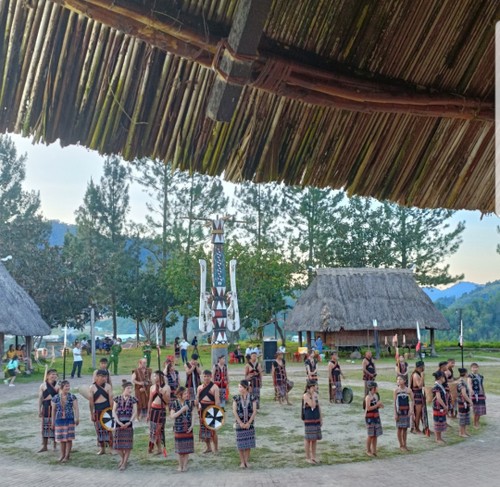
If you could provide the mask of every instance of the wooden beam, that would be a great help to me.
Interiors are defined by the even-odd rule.
[[[270,51],[260,51],[252,62],[251,58],[261,34],[257,26],[264,23],[268,13],[264,8],[260,11],[262,5],[270,3],[270,0],[241,0],[242,13],[236,15],[226,44],[223,39],[222,29],[207,23],[203,19],[171,11],[163,11],[164,4],[149,0],[139,3],[129,0],[50,0],[56,3],[170,53],[198,63],[211,69],[214,61],[218,75],[210,101],[209,113],[215,120],[228,119],[239,98],[242,88],[247,85],[283,96],[318,105],[353,111],[398,113],[420,115],[428,117],[494,121],[494,100],[481,100],[463,96],[458,93],[440,93],[401,81],[392,81],[367,73],[365,77],[339,73],[327,68],[319,68],[293,59],[293,48],[288,56]],[[270,46],[272,42],[264,37],[260,45]],[[256,33],[255,43],[249,32]],[[253,24],[253,15],[260,15]],[[248,71],[250,66],[252,71],[249,78]]]
[[[215,58],[215,63],[221,62],[215,67],[219,75],[214,82],[207,107],[207,116],[213,120],[227,122],[231,121],[244,85],[249,83],[252,72],[253,58],[257,55],[257,50],[271,6],[271,0],[240,0],[236,11],[226,47],[222,55]],[[224,48],[223,42],[220,48]]]

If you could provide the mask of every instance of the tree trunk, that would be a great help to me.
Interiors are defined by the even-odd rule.
[[[187,338],[187,333],[188,317],[186,316],[183,317],[182,333],[184,340],[188,341]]]
[[[117,322],[116,301],[116,294],[114,290],[113,289],[111,296],[112,315],[113,333],[113,338],[116,339],[117,337]]]

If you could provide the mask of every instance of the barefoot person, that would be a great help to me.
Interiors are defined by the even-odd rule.
[[[436,442],[441,445],[446,444],[442,437],[442,433],[447,430],[447,419],[446,421],[448,407],[447,402],[447,394],[444,386],[445,378],[444,372],[437,370],[433,375],[435,379],[435,383],[432,390],[433,398],[432,402],[434,429]]]
[[[165,362],[165,366],[163,371],[165,378],[166,382],[167,382],[170,389],[170,402],[169,409],[171,409],[173,403],[176,399],[176,391],[180,385],[179,376],[179,372],[175,368],[175,363],[168,357]]]
[[[397,386],[394,392],[394,398],[395,418],[397,430],[397,437],[399,442],[400,450],[406,452],[410,450],[407,447],[407,433],[410,426],[410,420],[413,415],[413,394],[410,388],[406,384],[405,377],[402,375],[398,375],[397,380]]]
[[[158,370],[152,375],[153,384],[150,390],[150,396],[148,406],[149,432],[149,442],[148,453],[152,453],[156,445],[157,455],[161,454],[165,445],[165,434],[166,412],[169,405],[171,392],[170,387],[166,384],[163,372]],[[166,449],[164,452],[166,456]]]
[[[373,361],[373,357],[372,352],[368,350],[365,352],[365,356],[362,362],[363,379],[365,386],[365,398],[368,394],[369,388],[368,386],[369,382],[373,382],[377,376],[375,363]]]
[[[338,356],[336,352],[332,352],[332,354],[328,366],[329,388],[329,397],[330,403],[341,403],[343,399],[342,392],[342,385],[341,378],[345,378],[345,377],[341,370],[338,359]]]
[[[125,380],[122,383],[122,394],[113,398],[113,415],[115,422],[115,427],[113,439],[113,445],[120,457],[120,461],[117,468],[122,471],[126,469],[130,453],[133,447],[133,421],[137,419],[138,413],[137,399],[132,396],[132,383]]]
[[[100,422],[102,412],[111,407],[112,389],[111,385],[107,382],[109,375],[108,371],[105,369],[98,369],[95,373],[94,383],[89,387],[89,399],[90,417],[94,425],[96,431],[97,441],[99,448],[97,454],[101,455],[105,454],[106,444],[112,449],[112,433],[102,425],[101,420]]]
[[[245,367],[245,378],[249,383],[251,387],[250,391],[257,403],[257,409],[261,408],[260,407],[260,392],[262,384],[262,376],[263,374],[262,369],[258,361],[258,354],[254,349],[250,354],[250,358],[248,362]]]
[[[39,416],[42,420],[42,446],[38,453],[43,452],[48,450],[48,442],[50,438],[54,443],[54,449],[56,445],[54,434],[54,430],[52,420],[52,399],[58,394],[59,388],[57,385],[57,371],[54,369],[48,369],[46,375],[44,382],[40,385],[38,398]]]
[[[220,403],[221,407],[225,407],[226,401],[226,392],[229,386],[229,382],[228,369],[226,363],[226,356],[222,354],[218,357],[216,365],[215,363],[212,371],[214,383],[218,386],[220,395]]]
[[[316,381],[307,381],[305,391],[302,400],[302,419],[304,422],[305,431],[304,440],[306,459],[307,462],[313,464],[318,464],[319,462],[316,455],[317,441],[322,439],[322,434],[321,430],[322,424],[322,415],[319,403],[319,399],[317,390],[318,388]]]
[[[467,381],[467,369],[463,368],[458,368],[459,375],[459,379],[457,383],[457,404],[459,424],[459,436],[463,437],[467,437],[471,436],[467,433],[467,428],[470,424],[470,415],[473,404],[470,395],[470,390]]]
[[[211,452],[218,453],[218,438],[217,433],[215,430],[207,428],[203,420],[203,412],[209,407],[213,405],[220,406],[220,394],[218,386],[212,382],[212,374],[210,370],[205,370],[203,373],[203,383],[197,388],[197,401],[199,410],[200,422],[200,427],[199,438],[206,443],[206,450],[202,453],[209,453]]]
[[[147,367],[147,361],[144,357],[138,360],[138,366],[132,373],[131,381],[134,386],[135,392],[135,396],[138,402],[138,413],[141,419],[146,418],[148,407],[149,395],[151,384],[152,369]]]
[[[283,356],[283,352],[277,351],[275,360],[272,363],[271,373],[275,390],[275,397],[279,402],[280,404],[284,404],[286,402],[287,405],[291,405],[288,395],[288,381],[286,369],[286,364],[285,360]]]
[[[196,392],[201,382],[201,369],[197,359],[199,358],[198,354],[192,354],[190,361],[185,363],[184,367],[186,372],[186,387],[189,392],[191,401],[196,401]]]
[[[177,470],[183,472],[187,471],[187,467],[189,455],[194,452],[193,421],[194,416],[193,413],[194,402],[189,400],[189,392],[184,386],[179,386],[176,391],[176,397],[170,407],[170,416],[174,421],[174,434],[175,452],[179,457],[179,466]]]
[[[373,381],[368,381],[367,385],[368,391],[364,401],[365,415],[365,422],[367,427],[366,454],[371,457],[377,456],[377,440],[383,433],[380,417],[379,410],[384,407],[383,403],[381,402],[377,393],[377,383]]]
[[[422,421],[422,416],[424,404],[424,372],[425,366],[423,361],[417,361],[413,372],[410,378],[410,383],[409,385],[413,393],[414,405],[414,421],[412,430],[412,433],[421,434],[423,429],[420,429],[420,424]]]
[[[486,397],[484,387],[484,377],[479,372],[479,365],[476,363],[471,363],[471,373],[468,378],[469,384],[469,388],[473,405],[473,416],[474,414],[473,424],[474,428],[478,429],[480,424],[480,417],[486,414]]]
[[[255,436],[254,421],[257,411],[256,402],[250,391],[250,383],[246,380],[242,380],[238,386],[238,390],[239,394],[233,397],[233,414],[235,418],[236,443],[240,459],[240,468],[249,468],[249,464],[250,450],[256,446]]]
[[[70,391],[70,382],[64,379],[60,384],[59,392],[52,398],[52,423],[54,426],[56,442],[60,443],[61,454],[58,462],[64,463],[69,460],[73,442],[75,438],[75,428],[79,423],[79,410],[77,398]]]

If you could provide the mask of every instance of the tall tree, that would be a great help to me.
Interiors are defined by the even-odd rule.
[[[84,198],[84,202],[76,212],[77,234],[67,236],[67,251],[80,275],[89,285],[89,304],[98,301],[106,303],[111,311],[113,326],[113,335],[117,336],[117,310],[119,294],[123,289],[129,275],[136,266],[126,235],[126,217],[129,210],[128,178],[129,170],[117,157],[111,156],[104,161],[104,170],[99,185],[89,182]]]

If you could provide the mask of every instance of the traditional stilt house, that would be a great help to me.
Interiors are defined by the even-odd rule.
[[[5,335],[25,336],[26,349],[29,354],[32,348],[32,336],[42,336],[50,334],[51,327],[42,319],[39,308],[33,300],[24,290],[12,277],[4,266],[0,261],[0,366],[4,352],[4,341]]]
[[[298,332],[300,344],[311,346],[311,341],[320,336],[324,344],[331,349],[370,347],[381,348],[392,346],[392,338],[397,334],[399,346],[414,348],[417,342],[417,321],[421,330],[430,330],[429,345],[434,353],[434,330],[449,330],[449,324],[417,284],[412,270],[396,269],[353,268],[318,269],[316,277],[300,297],[286,319],[285,330],[291,332]]]

